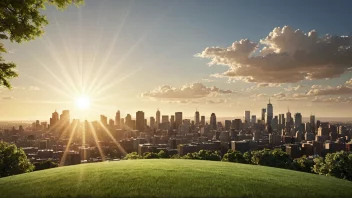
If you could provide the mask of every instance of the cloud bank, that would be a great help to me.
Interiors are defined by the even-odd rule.
[[[219,88],[214,86],[210,87],[206,87],[204,84],[197,82],[198,83],[194,83],[187,85],[185,85],[179,88],[173,87],[168,85],[164,85],[157,88],[151,91],[146,92],[141,94],[142,97],[147,97],[156,98],[163,99],[161,98],[168,99],[184,99],[205,98],[203,97],[213,96],[221,94],[229,94],[234,92],[230,90],[223,90]]]
[[[289,26],[275,28],[263,39],[258,42],[253,42],[248,39],[243,39],[235,42],[229,47],[224,48],[220,47],[208,47],[195,56],[203,58],[210,59],[210,64],[225,65],[229,67],[229,70],[221,74],[213,74],[217,77],[222,76],[239,79],[249,82],[270,83],[295,83],[306,79],[310,80],[317,79],[335,78],[340,76],[352,68],[352,36],[337,36],[327,35],[319,37],[318,33],[314,30],[306,33],[300,30],[295,30]]]

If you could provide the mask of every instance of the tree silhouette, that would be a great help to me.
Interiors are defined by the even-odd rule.
[[[84,0],[1,0],[0,3],[0,86],[4,86],[10,89],[11,87],[9,80],[18,76],[18,74],[15,70],[16,64],[12,62],[7,62],[2,58],[1,54],[7,52],[1,40],[9,40],[13,42],[21,43],[23,41],[27,41],[32,40],[39,36],[43,34],[43,27],[48,24],[46,17],[40,13],[40,10],[46,8],[46,5],[52,5],[61,10],[65,8],[69,5],[73,3],[77,5],[83,3]]]

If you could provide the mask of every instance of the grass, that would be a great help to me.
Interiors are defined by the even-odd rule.
[[[192,160],[160,159],[152,160],[130,160],[114,162],[105,162],[63,167],[13,176],[0,179],[0,197],[8,198],[13,197],[20,198],[34,197],[38,198],[43,197],[111,197],[320,197],[349,197],[352,193],[352,182],[335,178],[287,170],[267,167],[232,163]]]

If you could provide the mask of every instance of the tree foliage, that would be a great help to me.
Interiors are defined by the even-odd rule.
[[[146,152],[145,154],[144,152],[143,158],[146,159],[158,159],[159,157],[160,156],[156,153],[150,152]]]
[[[219,152],[218,151],[200,150],[199,152],[189,153],[183,156],[182,159],[191,159],[204,160],[217,161],[221,161],[221,157]]]
[[[325,157],[325,159],[321,158],[315,158],[314,163],[313,172],[323,175],[332,176],[352,181],[352,154],[351,152],[339,151],[341,152],[332,153],[328,153]]]
[[[310,173],[313,172],[314,161],[313,160],[306,157],[307,156],[302,156],[301,158],[297,158],[293,160],[292,165],[292,169],[297,171],[306,172]]]
[[[292,160],[288,154],[280,149],[276,149],[272,150],[268,149],[262,149],[264,150],[256,151],[252,151],[251,154],[252,155],[251,159],[251,163],[256,165],[260,165],[273,167],[284,168],[288,168],[291,166]]]
[[[243,154],[242,153],[238,151],[228,150],[228,151],[223,157],[222,161],[234,162],[239,163],[247,163],[247,162],[243,156]]]
[[[127,160],[142,159],[144,158],[136,152],[134,152],[130,153],[126,154],[126,156],[122,159]]]
[[[23,173],[30,172],[32,171],[34,167],[27,158],[27,157],[22,148],[17,148],[16,145],[2,142],[0,142],[0,177],[4,177]]]
[[[73,3],[77,5],[83,3],[83,0],[0,0],[0,40],[10,40],[11,42],[15,42],[20,43],[23,41],[27,41],[32,40],[39,36],[43,34],[43,30],[44,26],[48,24],[46,17],[40,13],[40,10],[46,9],[46,5],[52,5],[59,9],[64,9],[69,5]],[[2,42],[0,41],[0,86],[4,86],[11,89],[10,79],[19,76],[15,70],[16,65],[12,62],[7,62],[2,58],[1,53],[6,53],[6,50]]]
[[[43,162],[39,162],[33,163],[33,164],[35,168],[33,169],[36,171],[48,169],[53,168],[59,167],[57,166],[59,165],[51,160],[47,160]]]

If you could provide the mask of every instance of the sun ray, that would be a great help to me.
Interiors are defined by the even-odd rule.
[[[95,142],[98,149],[100,155],[102,159],[102,161],[105,161],[105,156],[103,151],[101,147],[98,139],[97,136],[96,132],[94,128],[90,122],[88,122],[88,124],[91,130],[89,131],[91,131]]]
[[[59,166],[64,166],[66,159],[67,155],[69,151],[72,140],[76,131],[77,123],[75,123],[73,127],[73,132],[72,130],[67,144],[64,152],[59,164]],[[71,130],[70,129],[70,127],[69,126],[65,126],[68,127],[64,130],[67,131]]]
[[[116,81],[104,86],[104,88],[101,88],[98,92],[97,90],[97,95],[98,95],[109,89],[114,86],[128,78],[142,69],[144,67],[140,67],[131,72],[127,74],[123,77]]]
[[[65,53],[68,59],[68,63],[69,67],[67,68],[71,68],[70,71],[74,74],[76,79],[77,79],[78,75],[78,71],[77,73],[76,70],[73,69],[75,64],[73,60],[72,61],[72,56],[70,55],[68,46],[66,42],[66,41],[72,37],[68,36],[65,36],[65,38],[62,32],[62,29],[58,22],[56,18],[56,15],[53,14],[54,20],[56,25],[57,31],[59,34],[61,41],[62,44],[64,48]],[[71,32],[71,30],[68,30],[68,32]],[[72,44],[71,47],[69,48],[72,48]],[[68,42],[71,43],[73,42]]]
[[[111,44],[110,44],[108,49],[106,53],[105,54],[104,58],[97,71],[95,77],[92,82],[88,89],[89,90],[93,89],[92,88],[92,86],[94,86],[97,80],[101,79],[100,76],[103,69],[106,65],[106,63],[110,57],[110,56],[112,52],[115,47],[117,41],[124,26],[128,16],[129,16],[130,10],[131,5],[130,5],[127,11],[122,20],[121,24],[120,24],[118,29],[115,35],[112,40]]]
[[[68,87],[67,86],[57,75],[56,75],[42,62],[38,59],[37,59],[34,57],[33,57],[39,64],[40,65],[48,72],[49,72],[50,75],[61,84],[63,88],[65,88],[67,92],[69,92],[72,90]]]
[[[45,82],[33,77],[26,74],[21,74],[39,83],[52,89],[56,91],[56,92],[61,94],[67,97],[68,98],[72,99],[72,96],[63,91],[56,87],[47,83],[48,82]]]
[[[100,125],[107,134],[118,148],[120,152],[124,155],[128,154],[127,153],[125,150],[120,144],[113,136],[110,132],[109,129],[106,128],[106,126],[104,126],[104,124],[99,121],[99,123]]]
[[[69,84],[73,90],[77,93],[79,93],[79,92],[74,82],[69,74],[66,70],[66,69],[61,61],[57,56],[58,53],[55,53],[56,51],[53,46],[53,44],[50,39],[45,39],[45,42],[42,43],[45,45],[49,52],[51,56],[58,66],[59,66],[61,73],[65,79]]]

